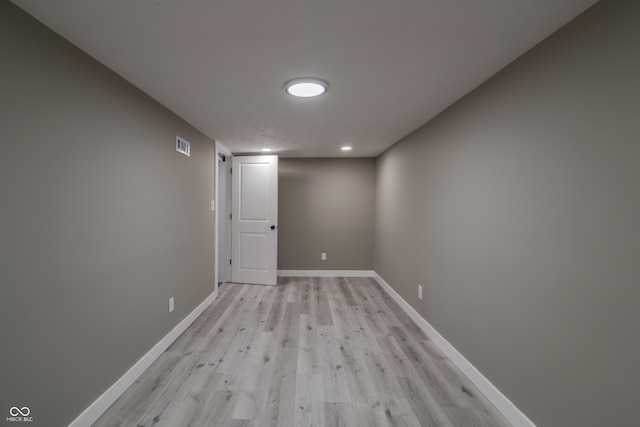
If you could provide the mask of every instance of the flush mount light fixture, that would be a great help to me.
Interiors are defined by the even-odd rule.
[[[291,95],[298,97],[315,97],[324,93],[328,90],[329,84],[324,80],[318,78],[308,77],[302,78],[295,78],[288,81],[284,84],[285,91]]]
[[[270,152],[272,151],[271,148],[262,148],[261,151],[264,152]]]
[[[350,146],[342,146],[341,149],[343,151],[348,151],[352,150],[352,147]]]

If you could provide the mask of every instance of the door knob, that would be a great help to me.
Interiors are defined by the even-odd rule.
[[[275,230],[276,228],[276,226],[275,225],[271,225],[270,229],[271,227],[271,230]]]

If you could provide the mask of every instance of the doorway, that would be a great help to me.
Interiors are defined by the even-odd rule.
[[[231,171],[232,157],[228,151],[220,144],[216,143],[216,206],[215,223],[216,235],[215,250],[216,256],[215,263],[216,287],[223,283],[231,281],[231,268],[230,264],[231,256],[231,200],[232,196],[231,183]]]

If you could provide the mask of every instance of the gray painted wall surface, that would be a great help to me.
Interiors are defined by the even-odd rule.
[[[378,158],[374,268],[377,272],[538,426],[617,426],[638,424],[640,337],[640,78],[640,2],[603,0],[423,127],[390,149]],[[417,283],[424,285],[424,300],[417,299]]]
[[[279,159],[279,230],[278,269],[283,270],[371,270],[373,265],[373,238],[375,183],[375,158],[350,158],[288,159]],[[327,252],[327,261],[321,261],[320,253]]]
[[[214,226],[209,204],[214,194],[214,146],[211,140],[8,2],[0,1],[0,123],[2,146],[0,157],[0,327],[2,342],[0,357],[0,422],[5,423],[10,406],[29,406],[36,426],[66,426],[214,290],[213,266]],[[176,133],[193,143],[191,159],[175,151]],[[175,312],[168,313],[168,298],[175,297]]]

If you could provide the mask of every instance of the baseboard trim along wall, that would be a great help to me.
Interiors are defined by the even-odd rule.
[[[119,379],[75,419],[68,427],[83,427],[91,425],[134,383],[142,374],[204,311],[217,297],[217,289],[201,303],[150,350],[137,362]]]
[[[383,288],[401,307],[423,331],[463,373],[487,398],[506,419],[516,427],[535,427],[535,424],[530,420],[505,396],[485,377],[460,353],[443,337],[409,304],[387,283],[377,273],[373,272],[373,276],[376,280]]]
[[[374,277],[374,272],[371,270],[278,270],[277,275],[280,277]]]
[[[512,424],[517,427],[537,427],[526,416],[466,359],[422,317],[381,277],[375,271],[369,270],[278,270],[278,276],[283,277],[373,277],[381,286],[400,306],[422,330],[469,379],[505,417]],[[93,424],[143,373],[196,319],[217,297],[217,291],[208,297],[134,365],[117,381],[73,421],[68,427],[81,427]]]

